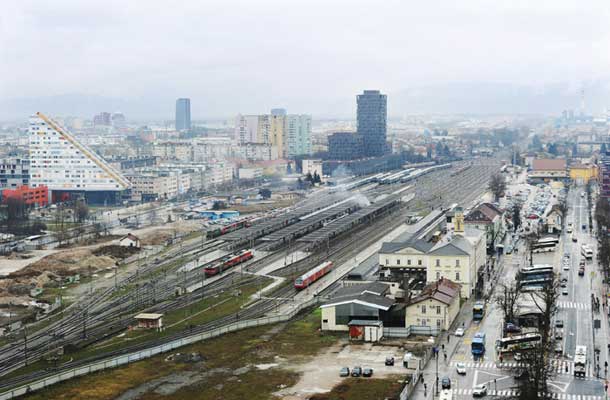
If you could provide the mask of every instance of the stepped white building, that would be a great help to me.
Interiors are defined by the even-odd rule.
[[[90,204],[112,204],[120,201],[124,192],[130,188],[131,184],[124,176],[92,150],[78,140],[57,122],[41,113],[37,113],[29,119],[30,184],[34,187],[42,185],[48,186],[53,201],[67,200],[76,197],[84,197]]]

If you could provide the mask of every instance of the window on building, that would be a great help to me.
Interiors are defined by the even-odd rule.
[[[426,314],[426,305],[421,305],[421,312],[422,314]]]
[[[460,281],[460,273],[458,272],[456,272],[456,281]]]
[[[440,259],[436,259],[436,266],[439,267],[440,267]]]
[[[389,259],[386,258],[385,261],[385,265],[389,265]]]
[[[411,263],[411,259],[408,259],[407,261],[407,265],[409,265],[410,267]]]
[[[441,321],[442,320],[438,319],[436,321],[437,328],[441,328]]]
[[[422,261],[420,258],[418,261],[418,265],[421,266],[422,265]]]
[[[440,280],[440,271],[437,271],[436,274],[436,279],[437,281]]]
[[[397,259],[397,265],[400,265],[400,259]]]
[[[436,306],[436,310],[438,315],[442,314],[441,313],[441,306]]]
[[[457,259],[455,261],[455,266],[458,267],[460,266],[460,261],[461,260]]]

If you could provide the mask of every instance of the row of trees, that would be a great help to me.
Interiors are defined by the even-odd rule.
[[[605,279],[607,280],[610,275],[610,240],[607,233],[610,226],[610,204],[608,200],[600,197],[597,201],[594,216],[597,227],[598,249],[597,255],[599,264],[604,272]]]

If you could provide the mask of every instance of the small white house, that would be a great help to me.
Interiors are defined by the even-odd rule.
[[[119,240],[119,245],[123,247],[131,247],[140,248],[141,244],[140,239],[136,236],[130,233],[129,233],[123,237]]]

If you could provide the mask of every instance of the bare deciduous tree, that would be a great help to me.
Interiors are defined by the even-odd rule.
[[[504,177],[499,172],[491,176],[489,184],[489,188],[494,196],[496,202],[503,195],[506,189],[506,182]]]
[[[494,299],[496,303],[502,310],[505,323],[515,322],[515,317],[517,309],[517,303],[519,299],[520,295],[519,287],[516,282],[506,284],[499,283],[498,292]]]

